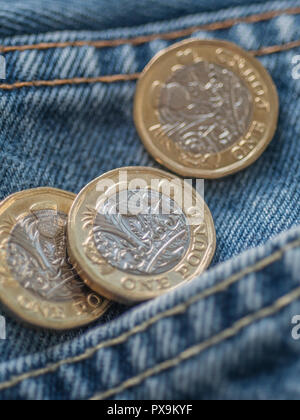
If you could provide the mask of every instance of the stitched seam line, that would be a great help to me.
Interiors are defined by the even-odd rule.
[[[173,308],[155,316],[141,324],[135,327],[131,330],[115,338],[99,344],[88,349],[81,355],[65,359],[44,368],[33,370],[24,374],[12,378],[12,379],[0,384],[0,391],[11,388],[27,379],[38,377],[46,374],[55,372],[57,370],[62,366],[69,364],[74,364],[89,359],[100,350],[103,348],[111,347],[125,343],[133,336],[139,333],[145,332],[151,326],[163,319],[177,315],[184,314],[190,306],[206,298],[225,291],[227,289],[232,285],[238,282],[246,276],[263,269],[278,261],[284,256],[285,252],[300,246],[300,239],[299,239],[283,247],[279,250],[268,257],[263,259],[252,266],[242,270],[228,278],[216,286],[206,290],[194,296],[186,302],[178,305]]]
[[[138,72],[133,74],[122,74],[103,76],[88,78],[59,79],[53,80],[48,81],[42,80],[23,82],[18,82],[11,84],[0,84],[0,89],[7,90],[12,90],[19,89],[25,87],[39,87],[46,86],[51,87],[67,85],[93,84],[98,83],[110,83],[130,81],[134,81],[138,79],[140,75]]]
[[[165,40],[173,40],[186,37],[191,35],[195,32],[203,30],[208,31],[212,31],[232,28],[234,26],[241,23],[257,23],[270,20],[283,15],[293,15],[300,14],[300,7],[295,7],[282,10],[271,11],[259,14],[250,15],[250,16],[220,21],[209,24],[191,27],[186,29],[159,34],[153,34],[139,37],[118,39],[114,40],[84,41],[55,42],[24,45],[25,46],[4,46],[0,47],[0,53],[5,53],[18,51],[37,50],[42,50],[55,48],[78,47],[90,46],[98,48],[116,47],[129,44],[136,46],[144,44],[158,39]]]
[[[131,74],[120,74],[87,78],[58,79],[49,81],[41,80],[21,82],[17,82],[10,84],[0,84],[0,89],[9,91],[26,87],[51,87],[69,85],[91,84],[102,83],[111,83],[133,81],[137,80],[140,76],[140,73],[135,73]],[[277,53],[300,47],[300,40],[280,45],[276,45],[268,47],[264,47],[258,50],[249,52],[256,56],[260,56],[267,55]]]
[[[197,356],[206,350],[215,347],[226,340],[234,337],[246,328],[259,321],[276,314],[289,305],[300,298],[300,287],[291,292],[278,300],[272,305],[265,308],[253,314],[243,318],[236,322],[232,326],[204,342],[193,346],[182,352],[176,357],[159,364],[154,367],[147,370],[143,373],[127,380],[118,386],[110,389],[103,393],[97,394],[90,400],[100,400],[107,399],[128,389],[140,385],[145,380],[171,368],[176,367],[185,361]]]

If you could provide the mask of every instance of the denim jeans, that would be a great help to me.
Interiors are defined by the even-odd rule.
[[[6,78],[0,87],[0,199],[16,191],[41,186],[51,186],[77,192],[92,179],[116,167],[140,165],[157,166],[140,141],[133,122],[132,111],[137,75],[157,52],[179,40],[189,37],[218,38],[232,41],[255,53],[270,72],[278,88],[281,106],[279,125],[274,140],[261,158],[247,170],[219,181],[207,181],[205,197],[214,217],[218,242],[216,256],[210,269],[204,275],[175,291],[150,302],[129,309],[115,303],[103,319],[88,327],[61,334],[24,327],[6,314],[6,340],[0,340],[0,399],[300,399],[300,346],[295,321],[300,313],[300,209],[299,201],[300,153],[299,143],[300,123],[300,0],[263,1],[225,0],[68,0],[29,0],[25,2],[0,0],[0,49],[6,62]],[[0,316],[5,314],[0,305]]]

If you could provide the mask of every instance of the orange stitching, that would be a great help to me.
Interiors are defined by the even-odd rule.
[[[44,80],[17,82],[10,84],[0,84],[0,89],[8,91],[25,87],[51,87],[69,85],[91,84],[100,83],[112,83],[119,82],[134,81],[138,79],[141,73],[134,73],[132,74],[120,74],[103,76],[88,78],[57,79],[48,81]],[[281,45],[277,45],[268,47],[264,47],[258,50],[254,51],[250,51],[253,55],[260,56],[267,55],[284,51],[300,47],[300,40]]]
[[[268,47],[264,47],[256,51],[253,51],[253,54],[257,56],[269,55],[272,54],[285,51],[289,51],[288,50],[300,47],[300,40],[298,40],[296,41],[291,42],[281,45],[276,45]]]
[[[125,75],[119,74],[115,75],[103,76],[88,78],[59,79],[47,81],[45,80],[41,80],[22,82],[18,82],[11,84],[0,84],[0,89],[6,90],[10,90],[19,89],[25,87],[39,87],[46,86],[50,87],[68,85],[90,84],[99,83],[111,83],[127,81],[136,80],[139,78],[140,73],[135,73],[133,74],[123,74]]]
[[[182,30],[159,34],[153,34],[151,35],[125,39],[90,41],[78,41],[43,43],[20,46],[0,46],[0,52],[5,53],[17,51],[38,50],[42,50],[55,48],[78,47],[90,46],[98,48],[116,47],[128,44],[135,45],[135,46],[150,42],[158,39],[165,40],[173,40],[186,37],[191,35],[195,32],[202,30],[208,31],[212,31],[231,28],[236,25],[242,23],[257,23],[269,20],[284,15],[293,15],[300,14],[300,7],[290,8],[284,10],[272,11],[240,18],[230,19],[200,26],[193,27]]]

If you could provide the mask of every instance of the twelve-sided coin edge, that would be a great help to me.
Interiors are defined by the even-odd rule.
[[[188,251],[179,265],[170,273],[166,273],[162,275],[152,275],[147,278],[161,282],[171,279],[167,276],[172,276],[176,285],[171,287],[165,282],[165,289],[147,293],[143,292],[137,292],[131,293],[130,290],[125,290],[119,285],[128,278],[135,282],[143,281],[147,276],[144,277],[132,275],[128,276],[121,270],[116,269],[106,262],[106,267],[110,267],[112,273],[106,274],[101,273],[101,268],[99,268],[99,264],[91,262],[87,257],[83,245],[88,240],[88,235],[83,233],[82,224],[80,227],[80,212],[82,212],[81,206],[84,201],[84,196],[87,196],[97,183],[104,178],[116,175],[121,169],[117,169],[110,172],[91,182],[88,186],[84,188],[75,201],[70,212],[68,227],[68,244],[69,254],[72,262],[79,267],[81,276],[89,287],[108,298],[115,301],[126,304],[132,304],[154,298],[159,296],[163,293],[174,289],[185,283],[203,272],[209,265],[214,255],[216,247],[216,235],[212,216],[206,204],[204,202],[205,214],[205,223],[208,228],[208,245],[205,250],[200,259],[196,259],[200,252],[196,253],[193,263],[195,268],[194,273],[182,281],[182,275],[176,272],[190,254],[193,258],[192,246],[197,247],[197,234],[194,234],[196,245],[192,240]],[[122,170],[137,171],[147,171],[157,176],[170,178],[172,175],[166,172],[156,169],[140,167],[122,168]],[[89,206],[91,202],[84,203]],[[174,271],[176,273],[174,280]]]
[[[212,40],[203,40],[193,39],[178,43],[157,54],[145,68],[138,81],[134,105],[134,117],[136,128],[143,143],[148,151],[158,162],[172,171],[184,176],[214,179],[230,175],[246,168],[255,162],[262,154],[266,149],[272,140],[276,131],[279,111],[279,100],[276,87],[268,72],[258,60],[254,56],[232,43],[226,41]],[[217,48],[227,48],[245,58],[251,64],[254,71],[260,75],[267,87],[272,108],[271,119],[266,122],[266,132],[263,137],[255,146],[255,147],[246,153],[244,158],[236,161],[227,166],[222,166],[213,170],[196,167],[185,166],[170,157],[157,146],[152,135],[149,131],[149,127],[146,126],[145,117],[143,110],[145,106],[149,107],[149,89],[145,86],[156,81],[154,76],[153,80],[151,74],[153,68],[160,64],[163,75],[171,72],[163,62],[164,58],[181,50],[190,47],[203,47],[206,46]],[[151,113],[147,112],[146,119],[148,119]],[[169,141],[166,135],[162,137]],[[148,101],[146,105],[144,101]],[[156,118],[158,123],[160,121]]]
[[[49,303],[45,300],[35,298],[32,293],[23,288],[11,274],[5,259],[1,262],[0,289],[0,299],[8,313],[18,318],[21,322],[33,327],[59,331],[63,331],[78,328],[86,325],[97,320],[109,307],[111,302],[104,300],[101,309],[101,314],[98,313],[97,316],[71,317],[74,312],[71,302],[61,304]],[[68,215],[70,207],[76,196],[72,193],[53,188],[42,187],[16,193],[6,198],[0,205],[0,217],[17,203],[20,209],[24,206],[23,214],[28,214],[29,208],[24,202],[34,204],[34,200],[38,198],[37,202],[43,201],[56,203],[59,210]],[[0,236],[1,244],[5,235],[1,232]],[[67,311],[66,318],[61,317],[63,311]],[[10,217],[14,217],[13,211]],[[1,251],[6,253],[6,249]]]

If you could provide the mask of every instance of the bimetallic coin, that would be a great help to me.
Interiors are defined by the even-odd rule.
[[[81,279],[69,260],[67,252],[67,231],[68,213],[75,198],[73,194],[50,188],[40,188],[14,194],[1,203],[0,208],[0,299],[9,311],[28,324],[49,329],[64,330],[79,327],[92,322],[99,318],[108,308],[110,303],[88,288]]]
[[[214,255],[216,244],[216,238],[213,220],[209,210],[202,198],[190,184],[165,172],[151,168],[133,167],[114,170],[93,181],[79,194],[70,211],[68,227],[68,249],[71,260],[80,268],[82,277],[89,287],[110,299],[129,304],[157,297],[196,277],[208,267]]]
[[[246,168],[258,159],[272,140],[277,126],[279,103],[276,88],[266,69],[250,54],[233,44],[219,40],[205,41],[194,39],[177,44],[165,50],[156,56],[145,69],[139,80],[136,94],[134,116],[139,134],[146,147],[156,160],[173,171],[184,176],[203,178],[217,178],[229,175]]]

